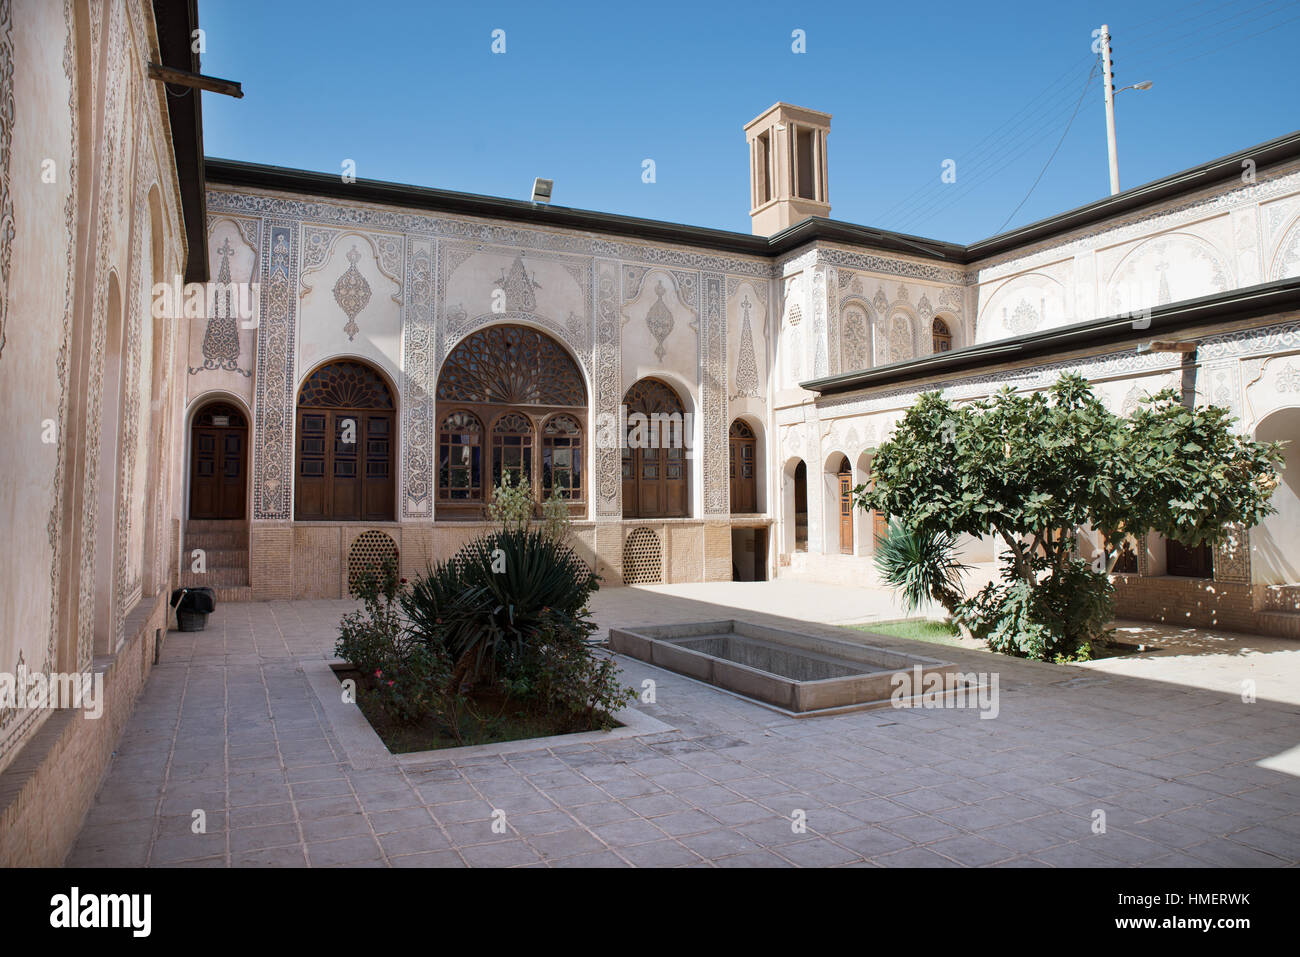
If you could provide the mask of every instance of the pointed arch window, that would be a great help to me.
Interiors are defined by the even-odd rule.
[[[937,353],[951,351],[953,341],[951,332],[946,322],[942,318],[936,317],[932,321],[932,352]]]
[[[555,490],[580,514],[586,491],[583,446],[587,430],[587,391],[579,365],[565,348],[541,331],[521,325],[498,324],[473,332],[452,349],[439,374],[436,396],[440,430],[440,461],[438,481],[439,518],[480,520],[496,486],[508,471],[515,481],[528,480],[539,504]]]

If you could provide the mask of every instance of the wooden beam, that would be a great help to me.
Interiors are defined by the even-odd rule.
[[[1198,347],[1198,342],[1194,340],[1171,341],[1167,340],[1154,340],[1139,346],[1138,352],[1148,351],[1153,352],[1171,352],[1188,354],[1196,352]]]
[[[149,62],[148,67],[149,78],[161,80],[165,83],[190,87],[231,96],[237,98],[243,98],[241,83],[172,68]]]

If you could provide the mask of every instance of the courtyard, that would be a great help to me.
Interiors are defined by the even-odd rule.
[[[170,632],[67,861],[68,866],[651,867],[923,866],[1110,867],[1294,866],[1300,859],[1300,648],[1282,639],[1120,621],[1127,641],[1159,647],[1140,655],[1062,666],[845,630],[842,625],[902,616],[891,591],[787,579],[758,583],[715,583],[603,588],[591,604],[603,636],[610,627],[734,618],[946,658],[967,671],[999,675],[1000,702],[994,720],[960,708],[879,709],[797,719],[632,658],[618,658],[626,682],[638,690],[651,678],[656,701],[633,706],[668,728],[580,743],[520,742],[452,754],[358,761],[354,744],[338,733],[308,675],[333,655],[339,617],[355,603],[329,600],[221,604],[202,633]],[[201,810],[205,833],[193,833]]]

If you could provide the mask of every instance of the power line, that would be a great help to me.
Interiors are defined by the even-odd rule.
[[[1044,128],[1031,129],[1003,144],[994,165],[980,166],[976,172],[965,175],[962,186],[954,192],[937,196],[907,212],[902,218],[901,223],[921,223],[948,209],[969,195],[977,188],[1037,147],[1044,130],[1055,126],[1057,119],[1055,115]]]
[[[1091,86],[1096,73],[1096,65],[1093,69],[1083,90],[1080,95],[1073,112],[1059,141],[1025,196],[996,231],[995,235],[1003,230],[1030,197],[1060,149],[1066,137]]]
[[[1017,120],[1023,114],[1035,114],[1041,112],[1042,106],[1034,106],[1045,96],[1050,93],[1054,99],[1059,94],[1052,91],[1080,71],[1082,61],[1069,69],[1054,81],[1043,88],[1024,106],[1010,115],[998,126],[991,130],[971,147],[961,158],[963,165],[973,162],[974,158],[984,152],[985,144],[993,142],[1010,125],[1018,125]],[[884,218],[899,208],[905,206],[918,194],[924,192],[933,187],[934,179],[928,176],[924,184],[883,211],[878,218]]]
[[[988,163],[997,161],[1005,152],[1009,143],[1014,143],[1027,137],[1033,138],[1042,130],[1054,125],[1057,116],[1067,108],[1069,100],[1054,99],[1041,105],[1018,119],[1013,117],[987,135],[972,149],[957,155],[958,164],[972,175],[984,169]],[[936,191],[946,191],[946,185],[937,177],[927,177],[926,183],[903,200],[896,203],[882,215],[882,219],[892,213],[897,217],[908,217],[917,209],[927,207],[937,200]]]

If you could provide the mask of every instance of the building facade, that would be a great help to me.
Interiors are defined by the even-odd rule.
[[[507,472],[568,503],[576,546],[608,584],[768,579],[789,574],[843,582],[868,580],[880,518],[848,507],[848,490],[868,479],[873,454],[921,391],[936,389],[965,402],[1007,386],[1040,390],[1067,369],[1082,372],[1116,412],[1166,385],[1233,410],[1241,430],[1262,439],[1300,440],[1300,134],[1294,134],[968,247],[830,220],[829,114],[778,103],[747,124],[753,235],[222,160],[203,160],[199,95],[150,77],[149,62],[198,73],[193,4],[0,0],[0,398],[5,480],[0,489],[10,547],[0,557],[0,673],[101,675],[108,705],[98,721],[75,711],[0,707],[0,863],[60,863],[168,630],[167,597],[175,586],[213,586],[220,601],[344,597],[361,567],[393,555],[409,577],[482,532],[495,483]],[[1300,473],[1293,444],[1271,519],[1210,552],[1136,541],[1118,579],[1121,614],[1300,637]],[[968,559],[992,561],[992,542],[968,540]]]

